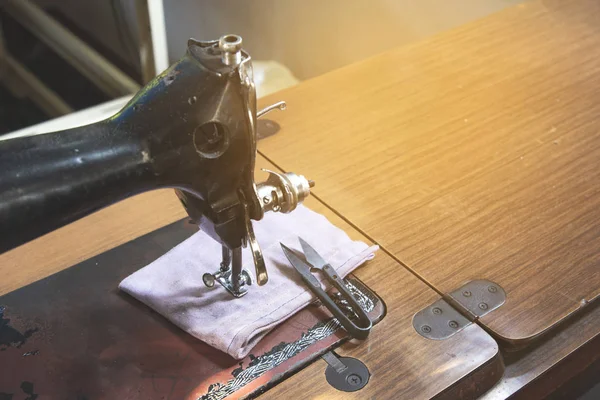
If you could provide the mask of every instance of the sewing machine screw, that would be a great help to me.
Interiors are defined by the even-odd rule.
[[[215,281],[215,277],[214,275],[209,273],[205,273],[202,277],[204,283],[206,287],[212,288],[214,285]]]
[[[431,327],[427,325],[423,325],[421,328],[421,331],[424,333],[431,333]]]
[[[353,386],[357,386],[361,384],[362,382],[362,378],[356,374],[350,374],[346,379],[346,380],[349,384]]]
[[[478,307],[483,310],[487,310],[488,308],[488,304],[484,302],[480,303],[479,303]]]
[[[492,293],[496,293],[498,289],[497,288],[496,286],[489,286],[488,289],[488,291]]]
[[[439,315],[442,314],[442,309],[438,307],[436,307],[432,309],[433,314]]]
[[[196,151],[205,157],[212,159],[217,158],[223,154],[228,145],[228,141],[226,128],[220,123],[211,121],[198,126],[194,131],[193,136],[193,140]]]
[[[243,270],[241,276],[241,283],[244,285],[250,285],[252,284],[252,280],[250,274],[245,270]]]
[[[448,324],[449,327],[455,329],[456,329],[460,326],[459,325],[456,321],[449,321]]]
[[[469,291],[465,291],[462,293],[464,297],[469,297],[473,294]]]
[[[264,196],[263,199],[263,203],[265,204],[269,204],[271,202],[271,198],[268,196]]]

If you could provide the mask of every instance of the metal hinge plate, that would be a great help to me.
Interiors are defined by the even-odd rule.
[[[493,282],[486,280],[473,280],[448,294],[448,301],[440,299],[416,313],[413,317],[413,326],[420,335],[428,339],[439,340],[447,339],[460,331],[481,317],[501,306],[506,300],[506,293],[500,286]]]
[[[429,306],[416,313],[413,318],[413,326],[418,333],[429,339],[440,340],[447,339],[471,324],[471,322],[443,299],[440,299]]]
[[[469,282],[453,292],[449,293],[450,297],[471,315],[471,319],[476,319],[481,317],[496,309],[506,302],[506,294],[502,287],[488,280],[475,280]]]

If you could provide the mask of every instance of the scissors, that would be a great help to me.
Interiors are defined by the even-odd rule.
[[[372,327],[372,322],[366,313],[346,286],[333,267],[322,258],[313,247],[301,238],[298,238],[302,248],[305,257],[308,263],[300,258],[289,248],[282,243],[280,243],[284,253],[292,265],[301,276],[303,280],[308,287],[319,299],[322,303],[336,318],[348,333],[353,337],[362,340],[366,339],[369,334]],[[312,274],[311,269],[320,270],[331,284],[336,288],[343,299],[347,301],[358,318],[358,325],[349,318],[337,305],[333,300],[325,291],[316,277]]]

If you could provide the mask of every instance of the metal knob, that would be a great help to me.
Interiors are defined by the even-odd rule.
[[[215,282],[215,277],[214,275],[209,273],[205,273],[202,277],[204,283],[206,287],[212,288],[214,286]]]

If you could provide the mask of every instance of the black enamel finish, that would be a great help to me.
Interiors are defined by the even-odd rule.
[[[240,193],[250,202],[249,206],[253,211],[253,171],[256,149],[253,127],[256,112],[254,90],[242,81],[241,67],[232,68],[221,64],[217,42],[189,42],[187,55],[144,87],[124,108],[111,118],[97,123],[60,132],[0,141],[0,252],[8,250],[111,204],[144,191],[168,187],[175,188],[189,215],[217,240],[231,248],[239,247],[245,234]]]

